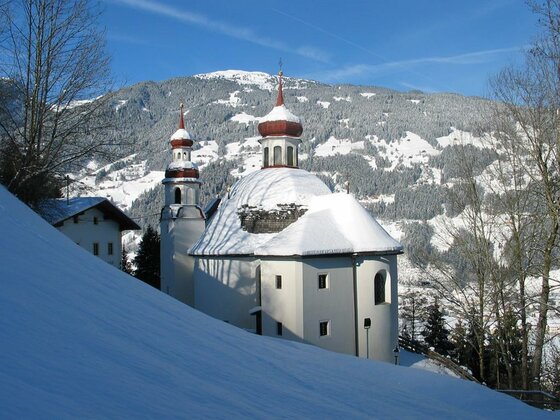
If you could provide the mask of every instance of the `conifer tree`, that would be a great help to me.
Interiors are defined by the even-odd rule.
[[[135,277],[158,289],[160,288],[160,237],[156,230],[150,224],[143,235],[140,243],[138,252],[134,260],[136,266]]]
[[[128,258],[127,252],[125,247],[123,245],[121,260],[121,270],[126,273],[130,275],[134,275],[134,271],[131,263],[129,259]]]
[[[445,326],[443,314],[439,307],[438,301],[437,300],[428,308],[426,324],[422,334],[427,345],[434,348],[435,351],[443,355],[448,355],[453,346],[448,337],[449,335],[449,331]]]

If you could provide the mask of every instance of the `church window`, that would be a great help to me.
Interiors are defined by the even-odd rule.
[[[386,303],[386,295],[385,291],[386,287],[386,276],[384,272],[379,272],[375,275],[374,284],[374,297],[375,305]]]
[[[283,334],[283,326],[281,322],[277,322],[276,325],[276,332],[278,336],[282,336]]]
[[[287,149],[287,165],[290,166],[294,166],[294,155],[293,150],[294,150],[292,146],[288,146]]]
[[[181,189],[177,187],[175,189],[174,196],[175,194],[174,200],[175,198],[174,203],[177,204],[181,204]]]
[[[282,276],[280,275],[276,275],[276,289],[282,289]]]
[[[319,326],[319,330],[320,336],[328,336],[330,331],[329,330],[329,324],[330,324],[328,320],[324,320],[326,321],[320,321]]]
[[[99,243],[95,242],[93,244],[93,255],[94,255],[98,256],[99,254]]]
[[[79,216],[75,215],[77,216],[73,216],[73,223],[76,224],[79,222]]]
[[[275,146],[273,150],[274,164],[275,165],[282,165],[282,150],[280,146]]]
[[[318,277],[318,288],[321,289],[327,289],[328,287],[328,275],[326,274],[319,274]]]
[[[93,221],[94,225],[97,225],[98,223],[98,219],[97,217],[93,217]]]
[[[113,255],[113,243],[111,242],[108,243],[107,251],[108,255]]]
[[[263,165],[264,167],[268,167],[269,165],[269,148],[267,147],[264,148],[264,152],[263,161],[264,159]]]
[[[186,160],[187,158],[187,153],[185,152],[183,152],[183,159]]]

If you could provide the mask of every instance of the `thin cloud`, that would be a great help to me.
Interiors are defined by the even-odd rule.
[[[491,61],[498,55],[513,52],[518,52],[522,51],[524,47],[508,47],[510,48],[493,49],[461,54],[450,56],[440,56],[426,57],[388,62],[377,64],[360,64],[352,65],[337,69],[322,72],[317,75],[321,80],[333,82],[362,76],[382,73],[397,68],[403,68],[409,71],[411,67],[427,64],[471,65]]]
[[[190,24],[197,25],[218,33],[265,47],[285,52],[290,52],[317,61],[328,62],[329,56],[324,52],[315,48],[307,46],[301,46],[292,48],[284,43],[258,34],[249,28],[236,26],[227,23],[209,19],[203,15],[176,8],[150,0],[109,0],[132,8],[146,11],[178,20]]]

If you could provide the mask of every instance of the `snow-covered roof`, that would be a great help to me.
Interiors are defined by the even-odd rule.
[[[276,168],[261,170],[248,175],[236,183],[230,193],[230,199],[224,198],[211,222],[197,243],[189,251],[195,255],[271,255],[279,256],[298,255],[302,256],[347,253],[396,253],[402,251],[402,246],[386,232],[356,200],[353,196],[342,194],[332,194],[326,185],[314,175],[299,169]],[[308,211],[295,222],[279,233],[250,233],[242,229],[238,212],[244,205],[255,207],[260,210],[276,210],[283,204],[297,204]]]
[[[403,248],[401,244],[389,235],[381,226],[359,203],[352,195],[340,193],[314,197],[309,200],[307,212],[294,223],[255,250],[254,255],[268,256],[311,255],[353,253],[392,253],[401,252]]]
[[[269,121],[288,121],[298,123],[300,123],[300,119],[295,115],[288,109],[284,105],[280,105],[274,107],[268,114],[260,119],[261,123]]]
[[[240,179],[229,192],[229,198],[224,197],[221,202],[219,208],[199,240],[190,250],[195,255],[247,255],[252,254],[256,248],[273,238],[277,234],[252,234],[242,229],[237,210],[245,205],[264,210],[273,210],[278,209],[280,204],[287,204],[306,205],[311,197],[330,193],[329,188],[314,175],[304,170],[287,168],[261,169]]]
[[[91,208],[96,207],[109,217],[114,219],[120,224],[121,230],[136,230],[141,228],[137,224],[107,199],[103,197],[75,197],[68,200],[64,199],[54,199],[44,200],[39,206],[38,211],[44,219],[53,225],[62,222]]]
[[[170,139],[173,140],[188,140],[192,139],[191,135],[183,128],[179,128],[171,137]]]

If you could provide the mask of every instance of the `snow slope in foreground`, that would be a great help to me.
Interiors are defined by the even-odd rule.
[[[114,418],[205,417],[369,417],[512,418],[534,418],[548,416],[513,399],[468,382],[409,368],[374,362],[328,352],[311,346],[253,335],[206,316],[133,279],[92,256],[56,231],[0,187],[0,349],[0,405],[3,417],[18,418],[110,417]]]

